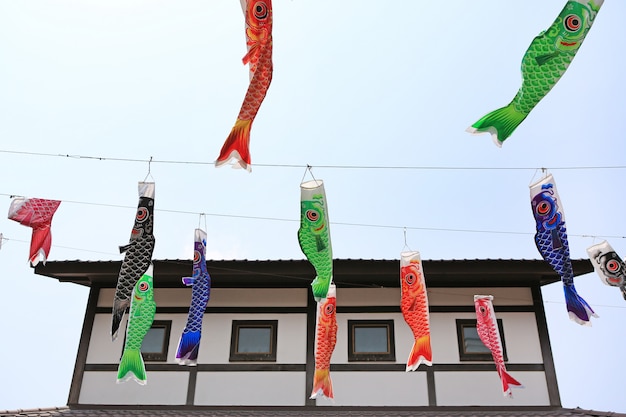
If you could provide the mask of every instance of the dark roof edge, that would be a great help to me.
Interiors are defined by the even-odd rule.
[[[532,416],[534,411],[539,416],[566,416],[572,413],[590,417],[626,417],[626,414],[612,412],[544,406],[435,406],[413,407],[337,406],[331,407],[326,411],[327,407],[309,406],[168,406],[150,406],[76,405],[69,407],[58,407],[11,410],[0,410],[0,416],[46,417],[57,416],[88,416],[91,410],[94,416],[110,415],[105,411],[109,411],[118,416],[127,411],[131,411],[133,416],[141,416],[158,415],[166,411],[168,416],[178,417],[177,411],[181,411],[180,416],[195,415],[202,415],[206,412],[232,412],[235,416],[239,410],[247,415],[254,411],[263,413],[296,411],[304,414],[308,412],[317,413],[325,411],[336,413],[365,411],[369,414],[379,412],[384,413],[405,412],[410,411],[424,413],[433,417],[437,416],[439,412],[454,412],[459,413],[468,412],[474,415],[478,412],[492,413],[497,412],[505,412],[513,417],[518,411],[520,416]]]
[[[443,286],[459,286],[470,285],[487,286],[544,285],[559,281],[560,277],[554,272],[547,262],[537,259],[533,260],[517,259],[466,259],[462,260],[422,260],[425,275],[428,285]],[[207,268],[216,287],[255,285],[264,284],[276,287],[285,286],[307,286],[315,275],[314,269],[308,260],[211,260],[207,261]],[[70,282],[87,286],[97,285],[105,287],[115,286],[122,261],[76,261],[51,261],[34,267],[35,274],[51,277],[62,282]],[[333,259],[333,274],[337,284],[342,283],[348,286],[398,286],[399,266],[399,259]],[[192,269],[192,261],[185,259],[153,260],[155,278],[158,275],[161,284],[180,286],[180,278],[189,274]],[[594,271],[589,259],[576,259],[572,261],[575,277]]]

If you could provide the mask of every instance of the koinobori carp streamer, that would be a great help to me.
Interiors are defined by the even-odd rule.
[[[550,174],[530,186],[530,193],[531,205],[536,224],[535,242],[538,250],[544,259],[560,277],[563,284],[567,310],[571,319],[580,325],[591,325],[590,317],[598,317],[586,301],[578,294],[574,285],[574,274],[570,254],[564,215],[561,200],[557,191],[553,176]]]
[[[412,252],[402,252],[400,262],[401,300],[401,310],[405,321],[409,326],[414,336],[414,343],[407,362],[406,371],[412,371],[417,369],[421,362],[431,367],[432,363],[432,352],[431,343],[429,310],[425,278],[423,273],[420,252],[414,251]]]
[[[193,366],[197,364],[201,335],[203,317],[210,295],[211,280],[206,267],[206,240],[207,236],[206,232],[201,229],[196,229],[194,233],[194,257],[193,262],[192,277],[186,277],[182,279],[184,285],[192,287],[192,294],[190,307],[186,324],[180,339],[176,355],[176,359],[180,364]]]
[[[311,284],[315,300],[318,301],[326,297],[333,273],[333,264],[327,205],[323,181],[319,180],[314,180],[301,183],[301,203],[300,226],[298,232],[298,240],[302,251],[308,260],[314,267],[317,275]]]
[[[21,224],[32,228],[32,232],[29,259],[32,266],[36,266],[41,258],[44,264],[48,258],[52,243],[51,228],[51,224],[53,216],[60,205],[61,201],[36,198],[15,197],[12,201],[9,209],[8,218]]]
[[[131,295],[136,283],[146,271],[150,265],[155,244],[155,238],[153,234],[154,222],[154,204],[155,184],[151,182],[138,182],[139,200],[133,228],[131,232],[130,241],[127,245],[120,246],[120,253],[125,253],[118,277],[113,304],[111,336],[115,340],[122,320],[126,310],[130,306]]]
[[[599,10],[604,0],[572,0],[567,2],[560,14],[549,28],[534,38],[523,57],[521,66],[522,78],[522,85],[510,104],[487,114],[466,130],[471,133],[476,134],[490,132],[495,143],[499,146],[506,140],[528,115],[531,111],[548,93],[561,78],[574,58],[592,25]]]
[[[501,380],[503,395],[507,397],[512,397],[511,387],[522,387],[522,384],[515,379],[507,372],[504,360],[503,347],[492,302],[494,296],[488,295],[475,295],[474,300],[477,322],[477,332],[484,345],[490,350],[495,363],[497,372]]]
[[[216,162],[216,168],[233,160],[233,168],[243,168],[251,172],[251,160],[249,147],[251,127],[254,120],[268,91],[272,78],[273,71],[272,54],[272,31],[273,21],[271,0],[240,0],[245,17],[246,36],[248,51],[243,58],[243,64],[250,64],[250,83],[235,124],[224,143]]]

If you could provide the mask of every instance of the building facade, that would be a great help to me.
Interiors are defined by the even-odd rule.
[[[91,287],[68,402],[69,407],[132,406],[196,407],[201,406],[368,407],[561,407],[540,286],[560,279],[543,260],[424,260],[423,267],[428,289],[433,366],[421,365],[416,372],[404,372],[414,338],[400,311],[399,260],[334,260],[334,281],[337,286],[337,342],[330,365],[335,397],[334,402],[324,398],[310,400],[315,362],[314,358],[316,305],[309,287],[316,273],[305,260],[247,261],[208,261],[207,266],[212,282],[211,296],[204,315],[201,343],[196,367],[177,364],[175,357],[179,339],[186,322],[192,291],[181,283],[181,278],[191,275],[192,263],[186,260],[154,260],[154,283],[157,308],[154,325],[143,344],[148,383],[142,387],[132,381],[116,384],[117,370],[125,337],[111,341],[110,324],[115,286],[121,262],[56,261],[37,265],[34,273]],[[494,295],[493,302],[504,346],[507,369],[525,388],[513,390],[513,398],[504,398],[492,358],[475,334],[474,294]],[[588,260],[576,260],[573,265],[576,276],[594,271]]]

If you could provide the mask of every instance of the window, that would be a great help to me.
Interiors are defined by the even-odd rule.
[[[393,320],[348,320],[348,361],[395,361],[395,353]]]
[[[232,327],[230,357],[229,361],[276,361],[277,327],[278,320],[233,320]]]
[[[144,361],[159,361],[166,362],[167,358],[171,327],[171,321],[155,320],[145,336],[141,346],[141,351]]]
[[[476,328],[476,319],[457,319],[456,321],[460,358],[461,361],[491,361],[493,360],[491,352],[481,341]],[[504,361],[508,360],[507,356],[503,330],[502,320],[497,318],[498,327],[502,344]]]

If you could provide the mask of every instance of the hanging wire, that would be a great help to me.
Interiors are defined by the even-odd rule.
[[[407,230],[406,225],[403,229],[404,241],[404,246],[402,250],[402,252],[407,251],[412,252],[412,249],[408,246],[407,241]]]
[[[395,229],[420,230],[426,231],[447,232],[478,233],[520,235],[534,235],[536,232],[530,232],[503,230],[469,229],[445,228],[414,226],[402,226],[386,224],[375,224],[340,222],[334,221],[330,224],[337,226],[359,227],[372,228]],[[258,216],[199,212],[170,209],[155,208],[155,212],[160,212],[190,215],[197,215],[201,214],[205,216],[269,221],[290,222],[299,222],[299,219],[280,218],[276,217]],[[61,200],[66,203],[105,207],[129,209],[136,209],[136,206],[120,205],[101,203],[84,202],[72,200]],[[567,234],[571,237],[584,237],[582,238],[596,237],[620,239],[626,239],[625,235],[601,235],[579,234]],[[12,196],[8,194],[0,193],[0,196]]]
[[[164,164],[212,165],[216,162],[180,160],[157,160],[150,157],[150,159],[128,158],[110,157],[83,155],[61,154],[22,151],[0,150],[0,153],[16,154],[20,155],[46,157],[56,157],[70,159],[79,159],[136,163],[144,163],[149,162]],[[329,165],[315,164],[316,168],[331,169],[352,169],[375,170],[481,170],[494,171],[507,170],[511,171],[520,170],[537,170],[537,167],[490,167],[468,166],[464,167],[460,166],[385,166],[363,165]],[[573,166],[551,167],[550,170],[589,170],[612,169],[626,169],[626,165],[616,165],[612,166]],[[285,168],[309,168],[309,165],[293,164],[263,164],[255,163],[254,167]]]
[[[144,182],[146,182],[149,176],[154,182],[154,179],[151,174],[151,164],[153,159],[151,155],[150,158],[148,162],[148,171],[146,176],[143,181]]]
[[[304,183],[304,180],[308,171],[309,175],[310,174],[313,180],[314,182],[315,180],[316,185],[318,185],[322,182],[320,181],[318,181],[313,174],[312,170],[312,166],[307,164],[302,178],[301,183]]]

